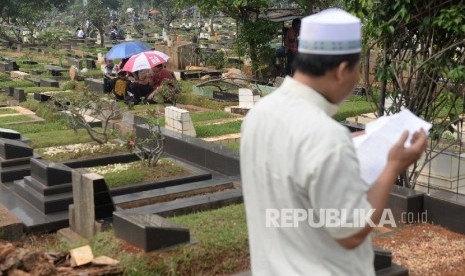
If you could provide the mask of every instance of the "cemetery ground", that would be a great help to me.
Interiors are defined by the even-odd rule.
[[[125,267],[125,275],[229,275],[250,269],[246,222],[243,204],[234,204],[217,209],[170,217],[172,221],[190,230],[191,236],[195,239],[195,243],[148,253],[120,239],[116,239],[112,228],[99,233],[88,241],[95,256],[105,255],[120,261],[120,266]],[[66,117],[56,112],[49,103],[36,101],[33,96],[35,92],[76,93],[84,93],[84,81],[69,81],[66,70],[59,81],[59,87],[37,87],[30,81],[22,79],[12,79],[9,74],[0,72],[0,88],[13,87],[24,89],[26,100],[14,106],[10,105],[12,97],[0,92],[0,127],[16,130],[29,139],[31,147],[44,159],[54,162],[60,162],[104,155],[129,152],[125,143],[119,145],[110,143],[97,147],[84,129],[71,130]],[[395,262],[409,269],[413,275],[423,275],[429,273],[453,275],[453,271],[463,271],[463,248],[465,237],[437,226],[426,225],[405,225],[396,229],[375,231],[373,238],[375,244],[392,251]],[[178,107],[189,111],[198,138],[238,151],[240,140],[238,139],[243,116],[225,112],[225,107],[237,105],[237,102],[218,102],[193,92],[192,86],[198,84],[199,80],[181,81],[182,92],[178,99]],[[140,182],[153,177],[163,178],[189,173],[182,167],[178,167],[168,159],[164,159],[148,173],[133,168],[106,174],[99,169],[111,187],[122,186]],[[60,59],[48,54],[34,55],[25,48],[22,53],[10,50],[1,51],[0,56],[15,58],[21,69],[30,72],[34,77],[43,78],[52,76],[44,69],[45,65],[60,63]],[[88,243],[83,241],[75,243],[63,242],[56,233],[29,234],[14,245],[36,250],[49,252],[66,251]],[[374,105],[361,96],[352,96],[348,101],[343,103],[334,118],[339,121],[374,110]],[[161,126],[165,125],[164,110],[167,105],[150,106],[139,105],[131,109],[123,103],[118,104],[124,112],[135,114],[147,119],[146,110],[152,108],[158,109],[158,121]],[[117,131],[112,131],[111,138],[125,142],[127,137]],[[102,77],[100,70],[90,70],[85,74],[98,78]],[[31,59],[38,61],[38,65],[26,65],[23,61]]]

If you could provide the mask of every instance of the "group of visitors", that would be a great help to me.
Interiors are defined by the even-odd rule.
[[[157,101],[157,94],[166,82],[174,79],[174,75],[172,72],[165,68],[164,64],[160,64],[150,69],[145,69],[133,72],[127,72],[122,70],[128,59],[123,59],[116,66],[112,60],[106,60],[106,66],[103,68],[104,78],[105,93],[113,93],[117,99],[137,104],[143,102],[153,103]]]

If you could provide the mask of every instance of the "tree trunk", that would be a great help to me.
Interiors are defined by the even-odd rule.
[[[96,30],[98,30],[101,42],[100,43],[100,47],[103,48],[104,48],[104,32],[103,28],[99,28]]]
[[[258,59],[257,49],[256,45],[253,45],[249,43],[250,51],[250,56],[252,63],[252,74],[255,79],[257,79],[258,71],[259,66],[257,65],[259,64]]]
[[[214,37],[215,35],[215,31],[213,25],[213,19],[215,15],[213,13],[212,16],[210,18],[209,23],[210,29],[210,33],[211,37]]]

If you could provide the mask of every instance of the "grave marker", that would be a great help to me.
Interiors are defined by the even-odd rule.
[[[189,111],[172,106],[170,106],[165,108],[165,128],[187,135],[195,137],[196,133],[193,123],[190,116]]]
[[[120,238],[138,247],[143,249],[147,252],[188,242],[190,241],[190,236],[189,229],[181,227],[162,217],[157,215],[147,214],[128,214],[121,212],[115,212],[113,218],[113,225],[116,237]]]
[[[90,173],[84,169],[77,169],[72,171],[72,183],[74,204],[70,206],[69,212],[70,224],[70,229],[84,238],[92,238],[97,232],[101,230],[101,224],[95,221],[98,220],[111,217],[114,210],[114,204],[108,188],[103,177],[95,173]]]

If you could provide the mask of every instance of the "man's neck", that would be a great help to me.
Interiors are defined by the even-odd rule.
[[[334,104],[334,103],[331,99],[331,89],[326,76],[311,77],[298,71],[297,70],[294,74],[293,78],[298,81],[305,85],[310,87],[318,93],[322,95],[325,99]]]

